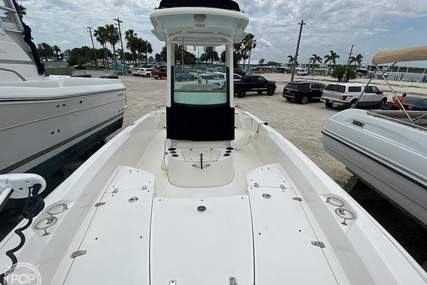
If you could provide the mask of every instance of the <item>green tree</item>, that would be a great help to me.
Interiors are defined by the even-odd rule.
[[[151,43],[146,40],[144,40],[140,38],[138,38],[137,45],[138,58],[141,55],[143,59],[145,64],[147,64],[148,60],[148,53],[152,53],[153,51],[151,44]]]
[[[309,62],[310,64],[315,65],[316,65],[316,64],[318,61],[320,65],[322,63],[322,59],[319,55],[315,54],[312,54],[312,57],[310,57]]]
[[[205,51],[200,57],[200,58],[202,61],[206,61],[210,63],[210,65],[212,65],[214,61],[218,61],[219,59],[218,53],[215,51],[213,47],[206,47]]]
[[[138,45],[139,43],[137,35],[134,31],[134,30],[131,29],[125,32],[126,46],[131,52],[132,61],[135,63],[137,63],[137,55]]]
[[[233,66],[236,67],[237,67],[239,62],[243,59],[244,55],[243,56],[244,51],[243,50],[243,46],[242,41],[241,43],[235,44],[233,46]],[[224,58],[223,62],[225,62],[225,52],[224,54]]]
[[[115,46],[118,42],[120,38],[119,32],[117,27],[115,25],[111,24],[106,24],[105,27],[107,35],[107,43],[108,41],[111,45],[113,49],[113,50],[114,64],[115,62],[116,68],[118,66]]]
[[[288,63],[290,66],[294,64],[295,58],[294,56],[290,55],[288,55]],[[298,62],[296,62],[296,65],[298,65]]]
[[[48,44],[43,42],[39,44],[38,43],[37,49],[37,53],[38,51],[39,56],[45,59],[45,61],[48,61],[48,57],[50,57],[54,56],[54,51],[52,47]]]
[[[363,60],[363,56],[360,54],[356,55],[358,56],[351,56],[350,59],[349,64],[355,63],[355,66],[358,65],[360,66]]]
[[[93,52],[92,49],[87,46],[84,46],[80,48],[73,48],[73,49],[69,51],[69,56],[68,63],[70,66],[74,65],[78,65],[80,66],[85,65],[90,61],[92,52]]]
[[[344,76],[346,72],[346,66],[344,65],[336,65],[331,74],[331,77],[336,78],[337,78],[339,82],[347,82],[351,79],[355,79],[357,76],[357,75],[354,69],[350,68],[347,69],[347,75],[345,78]]]
[[[334,65],[336,65],[336,59],[339,59],[340,57],[339,55],[332,50],[330,50],[330,54],[329,55],[325,55],[324,58],[324,62],[326,65],[329,61],[330,62]]]
[[[256,48],[256,40],[253,38],[255,37],[252,33],[248,33],[245,37],[242,42],[243,45],[243,49],[246,51],[245,55],[247,55],[248,63],[249,66],[250,64],[250,60],[252,49]]]
[[[55,45],[53,46],[52,47],[53,51],[55,54],[57,60],[59,60],[61,55],[61,50],[59,46]]]
[[[94,34],[93,34],[96,40],[100,43],[102,47],[103,61],[104,69],[107,65],[106,64],[107,57],[108,55],[107,51],[109,50],[106,47],[107,40],[108,36],[106,28],[102,26],[101,26],[94,30]]]

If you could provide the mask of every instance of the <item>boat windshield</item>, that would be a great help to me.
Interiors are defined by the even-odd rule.
[[[228,69],[223,65],[214,65],[209,63],[203,64],[200,62],[210,62],[218,60],[218,54],[216,50],[211,47],[195,47],[195,54],[184,51],[184,55],[177,56],[177,64],[171,68],[173,79],[173,103],[191,105],[218,105],[227,103],[228,77]],[[203,52],[199,55],[199,50]],[[178,52],[181,52],[181,48]]]

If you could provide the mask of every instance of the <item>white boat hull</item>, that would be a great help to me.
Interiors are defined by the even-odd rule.
[[[236,142],[259,129],[255,138],[240,150],[233,150],[231,156],[234,161],[233,180],[227,184],[202,187],[183,187],[172,184],[168,178],[170,172],[178,171],[171,166],[172,154],[168,150],[165,158],[165,109],[147,115],[117,135],[89,159],[46,199],[46,206],[26,232],[26,247],[18,253],[18,260],[37,265],[43,277],[43,284],[114,284],[124,281],[128,284],[144,283],[161,284],[167,282],[217,284],[223,279],[227,284],[233,277],[242,284],[262,284],[280,280],[304,284],[419,284],[427,280],[422,270],[391,236],[344,191],[303,154],[279,134],[256,118],[242,111],[236,111]],[[9,261],[3,253],[17,243],[18,237],[12,233],[0,243],[0,271],[4,271]],[[199,169],[200,174],[192,178],[203,180],[203,170]],[[216,170],[209,175],[222,176],[222,170]],[[193,169],[192,162],[181,167]],[[57,222],[47,223],[54,216]],[[101,262],[110,266],[97,266]],[[212,167],[217,161],[209,161]]]
[[[414,127],[372,114],[370,116],[367,111],[354,109],[341,112],[329,119],[322,132],[322,137],[325,150],[346,166],[355,175],[418,219],[422,223],[427,225],[427,171],[425,167],[427,163],[427,148],[424,142],[427,140],[427,129]]]
[[[29,171],[41,174],[51,174],[65,164],[83,153],[92,146],[122,126],[125,104],[125,87],[119,80],[97,79],[55,78],[57,79],[47,79],[42,82],[26,82],[19,84],[0,85],[0,110],[2,117],[0,124],[1,148],[0,173],[19,172],[25,172]]]
[[[5,0],[0,6],[1,15],[0,20],[0,165],[0,174],[14,172],[31,172],[49,176],[88,150],[98,142],[121,127],[126,104],[125,97],[125,87],[120,80],[115,80],[88,78],[77,78],[65,76],[45,76],[43,67],[37,54],[36,46],[31,40],[31,29],[23,23],[22,18],[16,10],[16,3],[11,0]]]
[[[188,1],[162,0],[159,6],[150,16],[154,34],[159,40],[167,42],[168,97],[165,107],[146,115],[118,134],[91,157],[45,199],[46,204],[26,230],[22,248],[11,250],[17,258],[16,268],[5,277],[12,278],[22,262],[36,266],[44,284],[167,284],[171,285],[190,284],[216,285],[221,284],[427,284],[427,275],[405,250],[358,204],[299,150],[272,128],[251,114],[235,108],[233,84],[225,84],[226,89],[201,81],[175,82],[175,48],[185,41],[185,45],[218,46],[225,49],[228,83],[232,82],[233,45],[243,40],[249,19],[234,1]],[[6,251],[15,248],[21,238],[11,232],[0,244],[0,272],[6,272],[14,260],[6,256]]]

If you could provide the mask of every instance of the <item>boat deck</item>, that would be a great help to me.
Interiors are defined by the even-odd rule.
[[[318,240],[310,221],[301,204],[301,196],[280,165],[263,165],[250,145],[235,153],[235,174],[232,182],[223,186],[199,188],[179,187],[171,184],[166,173],[161,170],[161,161],[164,154],[163,149],[165,134],[164,129],[158,133],[148,149],[135,166],[119,166],[111,177],[110,182],[100,196],[99,204],[79,249],[85,255],[75,258],[65,284],[115,282],[129,283],[138,282],[147,283],[159,284],[169,284],[176,279],[181,283],[201,282],[211,284],[229,284],[232,277],[240,284],[272,283],[276,280],[292,280],[291,283],[318,284],[337,284],[334,274]],[[97,267],[92,265],[109,259],[109,267]],[[120,268],[120,274],[109,275],[110,268]],[[90,273],[82,274],[85,268],[95,268]],[[307,267],[311,268],[311,274],[306,274]],[[129,244],[134,245],[130,254]],[[309,257],[302,262],[301,256]],[[113,219],[121,222],[112,224]]]

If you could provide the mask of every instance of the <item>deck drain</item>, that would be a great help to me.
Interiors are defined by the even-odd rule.
[[[262,197],[266,199],[270,199],[271,197],[271,195],[267,193],[263,193],[262,196]]]
[[[128,199],[130,200],[127,200],[131,203],[138,201],[139,199],[139,198],[135,196]]]

